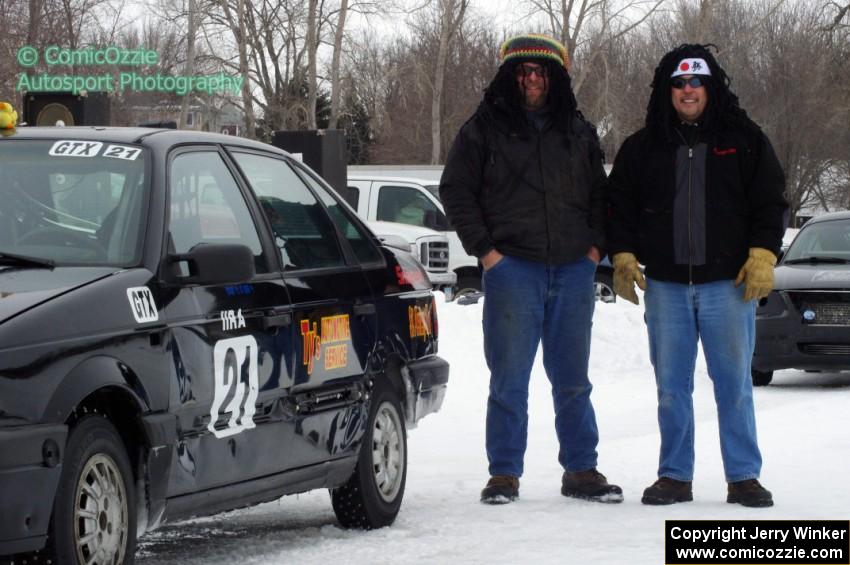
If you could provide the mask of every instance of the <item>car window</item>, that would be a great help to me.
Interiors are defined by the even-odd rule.
[[[25,140],[9,140],[0,144],[0,166],[3,178],[0,182],[0,252],[51,260],[57,264],[128,265],[139,261],[141,252],[142,215],[148,200],[148,185],[145,173],[147,154],[142,148],[130,145],[88,141],[62,140],[33,141]]]
[[[246,203],[233,177],[218,153],[214,151],[198,151],[176,155],[172,162],[170,172],[169,211],[169,234],[174,253],[185,253],[200,243],[211,243],[241,244],[250,248],[255,258],[255,270],[259,273],[268,271],[257,231]]]
[[[382,255],[374,243],[372,235],[353,221],[351,212],[341,205],[338,199],[331,194],[330,190],[308,171],[302,169],[306,180],[324,203],[337,227],[350,244],[359,262],[364,263],[371,263],[381,261]]]
[[[354,209],[357,210],[359,204],[360,192],[359,187],[350,186],[346,186],[345,191],[344,198],[349,205]]]
[[[407,224],[441,231],[448,230],[448,222],[442,211],[438,209],[436,205],[418,189],[403,186],[383,185],[379,190],[376,219],[382,221],[387,221]]]
[[[801,230],[786,253],[784,259],[785,261],[803,259],[810,257],[829,257],[843,259],[850,259],[850,221],[835,220],[813,223]]]
[[[254,154],[237,152],[233,155],[256,195],[276,237],[284,267],[290,269],[303,269],[341,266],[345,264],[333,224],[321,205],[302,180],[284,160]]]

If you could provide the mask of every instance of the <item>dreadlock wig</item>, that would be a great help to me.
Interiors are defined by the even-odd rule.
[[[548,74],[545,78],[548,88],[546,107],[556,126],[566,131],[577,108],[568,72],[571,62],[567,48],[554,38],[539,34],[526,34],[509,38],[501,46],[499,56],[502,63],[496,75],[486,89],[484,99],[479,109],[485,116],[491,117],[494,112],[500,112],[515,129],[521,128],[525,121],[524,101],[525,96],[517,82],[515,74],[518,65],[527,62],[532,62],[544,66]]]
[[[569,124],[577,109],[577,103],[573,92],[569,75],[564,67],[549,59],[533,58],[515,58],[507,61],[501,65],[495,77],[485,90],[483,106],[487,106],[487,112],[497,108],[503,108],[513,126],[518,127],[525,123],[524,96],[515,77],[516,67],[525,62],[532,62],[546,67],[548,91],[546,102],[546,108],[556,126],[564,131],[568,131]]]
[[[711,76],[706,78],[705,85],[708,100],[702,121],[709,129],[714,130],[737,126],[750,130],[759,128],[739,105],[738,97],[730,90],[731,80],[712,55],[710,48],[716,49],[715,45],[683,44],[664,55],[655,70],[651,86],[652,90],[647,108],[646,127],[657,140],[673,141],[673,128],[678,119],[671,102],[671,76],[682,59],[693,58],[700,58],[705,60],[709,67]]]

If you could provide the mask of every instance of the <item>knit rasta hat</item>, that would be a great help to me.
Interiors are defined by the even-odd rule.
[[[512,60],[535,58],[549,59],[569,70],[570,66],[570,60],[566,47],[554,38],[540,34],[526,34],[507,39],[501,46],[499,55],[502,63]]]

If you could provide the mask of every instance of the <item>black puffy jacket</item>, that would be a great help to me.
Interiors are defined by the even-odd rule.
[[[591,245],[605,249],[605,175],[598,140],[592,127],[578,115],[573,117],[567,133],[550,123],[539,130],[529,122],[522,127],[511,125],[522,121],[509,119],[498,100],[493,104],[483,103],[479,110],[461,129],[450,150],[440,183],[440,196],[448,216],[467,252],[479,258],[494,248],[503,254],[551,264],[563,264],[586,255]]]
[[[784,172],[765,133],[754,128],[708,132],[699,140],[706,144],[704,178],[698,180],[704,184],[704,220],[704,233],[697,234],[705,246],[701,264],[686,264],[676,258],[676,238],[686,237],[686,231],[674,229],[674,204],[676,193],[676,155],[680,144],[657,141],[646,127],[627,138],[617,155],[609,180],[610,219],[608,233],[609,253],[632,252],[645,267],[647,276],[660,280],[683,283],[701,283],[735,278],[747,259],[749,247],[759,247],[778,253],[785,228],[784,216],[787,206],[783,195],[785,187]],[[693,226],[692,218],[686,217],[691,207],[679,206],[679,225]]]

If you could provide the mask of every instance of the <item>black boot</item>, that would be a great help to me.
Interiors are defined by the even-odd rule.
[[[747,507],[768,507],[773,506],[773,501],[771,492],[767,490],[755,479],[751,479],[741,481],[728,483],[728,488],[727,503],[738,503]]]
[[[519,479],[516,477],[501,475],[495,475],[490,478],[486,486],[481,492],[481,502],[487,504],[493,504],[493,505],[510,503],[518,498]]]
[[[577,472],[564,472],[562,479],[562,486],[561,493],[565,496],[606,503],[619,503],[623,501],[623,495],[620,487],[608,483],[606,477],[595,469]]]
[[[641,502],[648,505],[667,505],[682,502],[693,501],[691,481],[681,481],[666,477],[661,477],[652,485],[645,490],[642,497]]]

